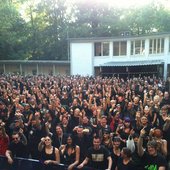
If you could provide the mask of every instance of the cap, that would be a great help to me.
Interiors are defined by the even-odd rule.
[[[60,107],[65,108],[63,109],[67,112],[69,112],[69,107],[67,105],[63,105]]]
[[[127,122],[131,122],[131,121],[130,117],[124,117],[124,121]]]
[[[110,132],[111,131],[107,128],[106,127],[103,131],[103,133],[105,133],[109,134]]]

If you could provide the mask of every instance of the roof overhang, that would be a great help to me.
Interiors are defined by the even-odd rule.
[[[159,65],[164,63],[164,61],[162,60],[143,60],[141,61],[122,61],[118,62],[118,61],[113,62],[109,62],[101,64],[99,65],[102,66],[109,66],[107,67],[112,66],[116,66],[114,67],[123,66],[137,66],[152,65]]]

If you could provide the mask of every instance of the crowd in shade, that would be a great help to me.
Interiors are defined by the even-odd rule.
[[[42,75],[34,76],[30,75],[26,76],[9,74],[0,76],[0,155],[5,156],[8,163],[8,167],[2,167],[7,168],[15,164],[14,157],[30,158],[38,160],[44,164],[45,168],[50,170],[55,169],[55,164],[66,164],[69,170],[73,170],[74,168],[81,169],[88,167],[99,170],[168,170],[168,163],[170,163],[170,82],[154,77],[136,77],[124,79],[117,77],[94,77],[88,76],[84,77],[80,76],[54,76],[50,75],[48,76]]]

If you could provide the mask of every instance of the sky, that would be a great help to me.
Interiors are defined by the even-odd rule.
[[[69,2],[85,2],[89,3],[90,2],[97,3],[110,4],[110,6],[112,6],[122,8],[136,7],[140,7],[148,4],[152,2],[153,1],[156,3],[158,2],[163,4],[164,5],[168,8],[170,9],[170,0],[73,0],[69,0]]]
[[[126,8],[141,7],[146,5],[154,1],[156,3],[162,3],[166,8],[170,10],[170,0],[67,0],[67,4],[68,6],[72,6],[73,4],[78,2],[79,3],[81,2],[84,3],[103,4],[108,4],[111,6],[109,7]],[[27,7],[29,3],[30,4],[36,4],[42,1],[40,0],[31,0],[27,1],[28,3],[28,4],[26,3],[21,7],[20,12],[22,16],[26,21],[27,19],[25,18],[27,18],[25,14],[26,5]]]

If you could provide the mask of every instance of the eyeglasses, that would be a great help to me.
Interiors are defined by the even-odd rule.
[[[17,136],[16,138],[11,138],[14,140],[18,140]]]

